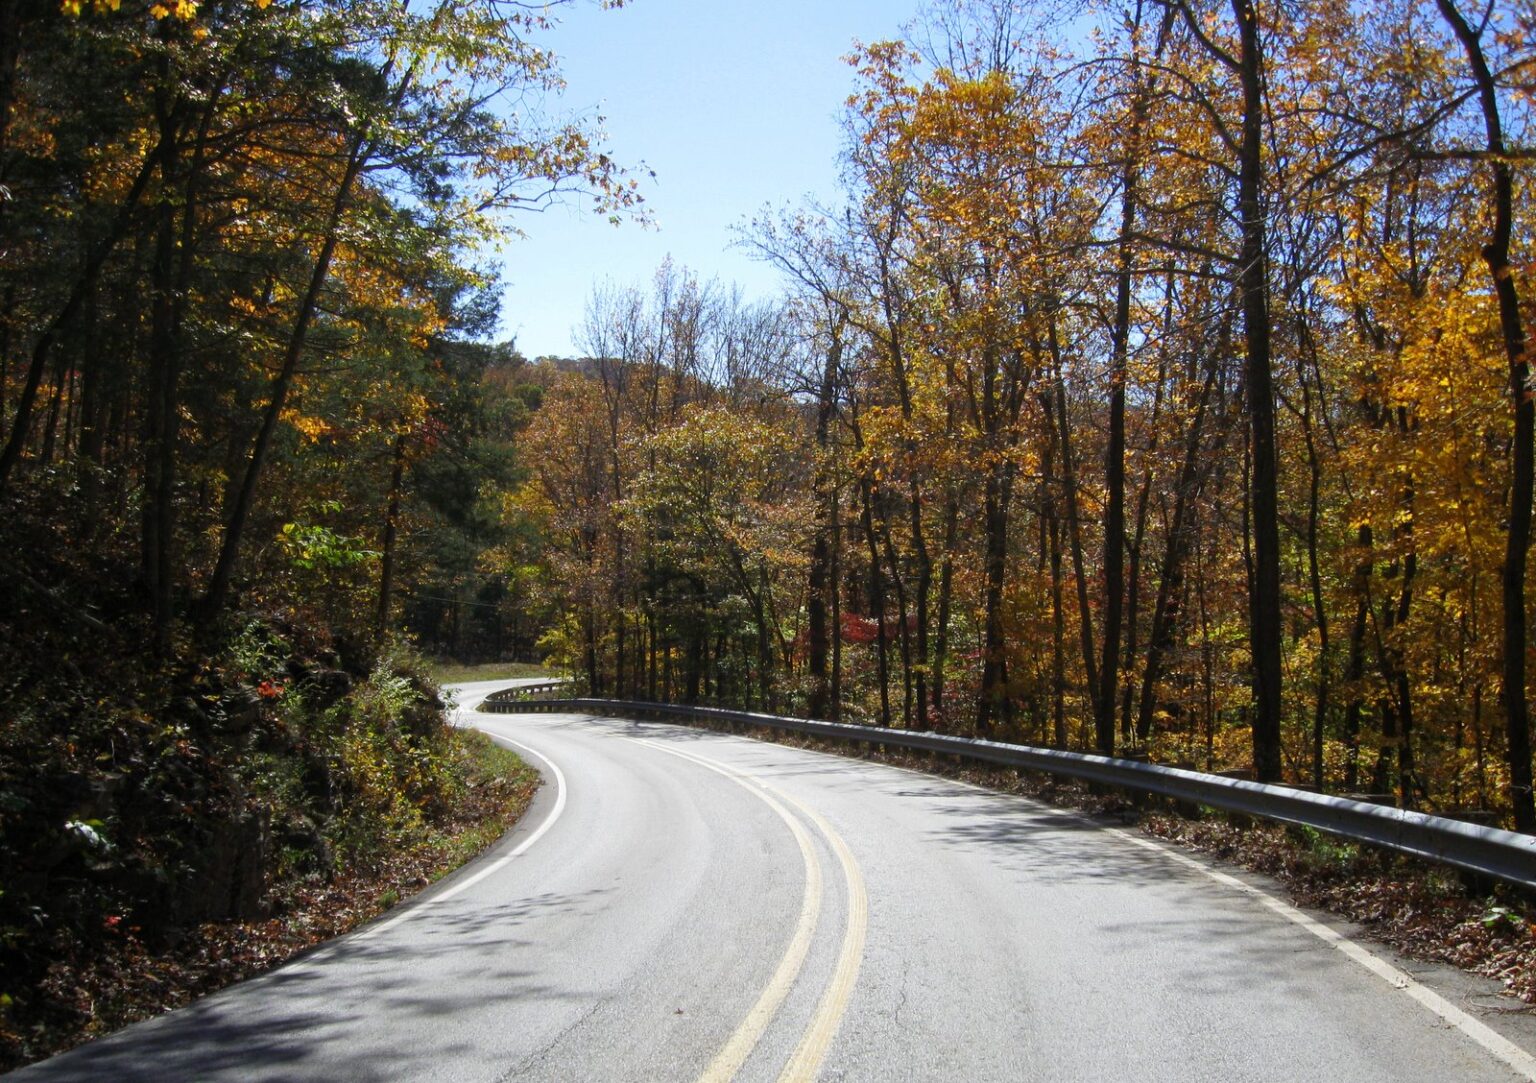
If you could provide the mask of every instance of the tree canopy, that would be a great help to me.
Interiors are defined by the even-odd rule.
[[[761,362],[732,369],[742,322],[723,294],[664,268],[650,294],[598,292],[588,311],[590,358],[547,397],[528,434],[540,449],[582,448],[543,469],[507,507],[543,531],[548,586],[563,600],[545,643],[597,692],[702,700],[1135,754],[1445,811],[1470,810],[1531,829],[1527,556],[1532,440],[1525,338],[1529,244],[1530,13],[1515,4],[1464,12],[1450,0],[1357,6],[1128,0],[1039,14],[1010,3],[940,3],[903,39],[858,47],[845,117],[844,202],[763,214],[742,241],[785,273],[786,302],[748,330]]]

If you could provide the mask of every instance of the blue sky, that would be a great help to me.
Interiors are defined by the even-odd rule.
[[[559,55],[568,86],[563,106],[570,111],[605,115],[610,147],[620,162],[643,162],[658,175],[643,187],[656,227],[613,226],[575,204],[525,216],[518,223],[528,237],[508,243],[502,253],[505,283],[502,329],[526,356],[579,353],[573,334],[594,282],[645,283],[667,254],[703,278],[740,283],[749,299],[778,292],[776,274],[732,246],[732,227],[752,218],[766,205],[795,205],[807,194],[835,199],[842,104],[853,87],[853,72],[843,60],[855,41],[893,37],[918,11],[920,0],[780,0],[776,3],[697,0],[630,0],[624,8],[606,12],[584,2],[562,10],[560,26],[545,39]]]

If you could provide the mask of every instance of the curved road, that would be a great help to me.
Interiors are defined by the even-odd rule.
[[[17,1074],[27,1080],[977,1080],[1504,1080],[1536,1078],[1536,1021],[1495,997],[1493,985],[1443,968],[1395,961],[1277,899],[1259,878],[1238,877],[1139,837],[1061,810],[898,769],[668,725],[556,715],[490,715],[461,709],[459,718],[516,745],[547,778],[525,821],[491,853],[372,925],[275,971]],[[462,686],[467,704],[503,683]]]

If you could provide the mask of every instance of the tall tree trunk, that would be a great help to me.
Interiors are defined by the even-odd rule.
[[[299,305],[279,372],[273,381],[269,399],[234,502],[229,510],[217,564],[198,610],[201,621],[212,622],[222,612],[263,468],[300,359],[303,355],[310,326],[314,319],[340,236],[340,229],[356,180],[373,149],[365,133],[359,132],[353,139],[323,228],[321,245]]]
[[[9,393],[9,382],[10,360],[14,337],[14,324],[16,317],[16,285],[12,283],[7,285],[5,292],[3,312],[0,316],[0,419],[5,416]]]
[[[382,635],[388,630],[391,608],[398,523],[406,457],[407,433],[403,431],[397,434],[393,443],[391,472],[381,546],[381,568],[378,600],[375,618],[375,629]]]
[[[958,498],[952,491],[946,499],[944,514],[944,545],[939,574],[939,590],[931,688],[933,711],[932,725],[940,732],[947,732],[949,727],[944,702],[953,582],[953,558],[957,543],[959,511]]]
[[[157,95],[158,151],[161,188],[155,211],[155,245],[151,268],[151,325],[146,382],[144,430],[144,491],[142,519],[142,573],[149,593],[153,623],[152,645],[159,657],[169,653],[173,602],[174,489],[175,447],[178,435],[177,388],[180,373],[177,238],[177,201],[173,193],[179,165],[179,110],[168,89]],[[169,62],[161,60],[161,85],[170,84]],[[195,207],[186,207],[185,214],[194,215]]]
[[[597,651],[596,618],[594,608],[589,606],[584,623],[585,650],[584,656],[589,692],[592,696],[601,696],[603,691]]]
[[[1193,543],[1196,560],[1195,577],[1195,589],[1201,635],[1201,664],[1202,708],[1205,742],[1205,771],[1214,771],[1214,741],[1217,713],[1215,687],[1215,653],[1211,630],[1211,623],[1204,539],[1197,534]]]
[[[809,718],[827,717],[829,695],[827,606],[832,564],[832,491],[837,484],[835,468],[831,462],[831,427],[836,404],[838,371],[841,361],[843,324],[839,322],[832,330],[819,389],[815,429],[816,463],[813,490],[815,522],[808,579],[808,662],[810,682],[807,710]]]
[[[661,647],[662,667],[660,681],[660,702],[669,703],[675,702],[674,677],[674,655],[678,644],[675,639],[669,638]],[[656,694],[654,690],[651,695],[655,698]]]
[[[1141,684],[1136,730],[1138,741],[1145,742],[1149,739],[1165,653],[1172,645],[1183,584],[1183,570],[1193,538],[1191,519],[1208,468],[1200,455],[1205,419],[1217,372],[1213,363],[1204,381],[1185,442],[1184,454],[1174,496],[1174,506],[1165,544]],[[1219,454],[1224,438],[1224,430],[1212,453]]]
[[[658,669],[658,625],[656,612],[653,607],[647,607],[645,620],[647,637],[646,656],[647,654],[646,683],[647,698],[653,702],[658,701],[658,683],[660,676]],[[666,682],[670,686],[670,678],[669,673]],[[670,661],[670,651],[668,646],[668,659]],[[669,686],[666,694],[671,695]]]
[[[1311,420],[1311,398],[1306,379],[1303,373],[1303,431],[1307,450],[1309,475],[1307,536],[1308,570],[1313,604],[1314,622],[1318,630],[1319,640],[1317,688],[1314,706],[1313,733],[1313,786],[1319,793],[1325,789],[1325,739],[1331,687],[1331,668],[1328,619],[1323,590],[1319,549],[1321,467]]]
[[[842,703],[842,537],[841,500],[841,483],[834,479],[831,495],[831,549],[830,582],[831,592],[830,605],[832,658],[830,680],[830,718],[835,721],[840,720]]]
[[[1414,489],[1411,475],[1405,479],[1393,533],[1395,542],[1407,550],[1399,564],[1396,559],[1386,577],[1390,580],[1401,576],[1396,599],[1386,598],[1377,644],[1378,659],[1386,691],[1385,711],[1389,721],[1384,733],[1382,759],[1396,759],[1399,801],[1403,808],[1411,808],[1415,803],[1415,769],[1412,745],[1414,726],[1412,692],[1402,646],[1403,628],[1410,616],[1417,569],[1417,556],[1413,547],[1414,511]],[[1377,771],[1376,792],[1385,793],[1389,787],[1383,785],[1389,773],[1382,764]],[[1406,435],[1410,428],[1402,408],[1398,412],[1400,430]]]
[[[107,233],[89,253],[57,315],[46,324],[33,345],[26,374],[19,392],[8,439],[0,455],[0,493],[4,492],[25,448],[30,430],[37,394],[53,348],[63,330],[73,325],[91,292],[110,254],[128,230],[148,184],[161,162],[163,149],[156,145],[145,158]]]
[[[86,302],[83,318],[91,333],[82,367],[79,454],[92,465],[101,466],[104,461],[106,410],[103,383],[103,350],[100,341],[95,290],[93,288]],[[88,502],[94,504],[97,487],[97,476],[88,470],[89,476],[87,482]],[[0,365],[4,364],[5,350],[0,346]]]
[[[1126,581],[1126,597],[1122,659],[1123,678],[1119,683],[1119,732],[1122,743],[1128,744],[1134,739],[1135,723],[1133,715],[1133,700],[1135,693],[1133,668],[1139,648],[1138,633],[1142,587],[1142,557],[1153,472],[1149,465],[1146,471],[1137,501],[1136,523],[1129,548]]]
[[[914,466],[909,489],[910,528],[915,569],[914,604],[915,664],[912,675],[916,712],[916,728],[927,731],[930,727],[928,714],[929,678],[929,605],[933,576],[933,564],[924,533],[923,514],[923,497]]]
[[[876,627],[877,661],[880,707],[879,725],[889,727],[891,723],[888,674],[889,665],[885,615],[885,591],[875,527],[873,521],[871,486],[867,475],[860,478],[862,525],[866,540],[869,561],[868,608]]]
[[[913,716],[914,666],[909,622],[908,596],[897,553],[894,546],[889,516],[882,511],[879,521],[882,545],[890,571],[890,582],[896,594],[897,610],[897,639],[902,666],[903,684],[903,699],[902,722],[903,728],[911,729]],[[882,504],[889,503],[882,499]]]
[[[1509,258],[1513,227],[1513,177],[1504,142],[1496,84],[1483,52],[1479,33],[1472,30],[1452,0],[1437,0],[1438,7],[1465,51],[1479,93],[1493,183],[1494,227],[1482,254],[1490,272],[1498,304],[1500,327],[1508,363],[1514,426],[1511,485],[1505,560],[1502,572],[1503,631],[1502,697],[1506,724],[1511,801],[1517,830],[1536,833],[1536,800],[1533,796],[1532,753],[1526,681],[1527,636],[1525,586],[1531,532],[1533,478],[1536,474],[1536,409],[1529,386],[1529,368],[1515,273]]]
[[[1111,370],[1109,434],[1106,467],[1107,498],[1105,508],[1102,567],[1103,571],[1103,619],[1098,676],[1098,692],[1093,698],[1096,750],[1102,755],[1112,755],[1115,747],[1115,713],[1125,582],[1124,572],[1125,524],[1124,520],[1125,360],[1122,354]]]
[[[1125,591],[1125,418],[1131,295],[1133,285],[1131,240],[1136,218],[1136,182],[1135,147],[1138,124],[1134,118],[1121,182],[1121,216],[1109,380],[1109,425],[1106,454],[1106,495],[1103,544],[1104,617],[1098,678],[1099,690],[1094,699],[1096,747],[1100,754],[1113,755],[1115,747],[1115,714],[1118,692],[1121,628]]]
[[[1129,626],[1125,626],[1127,600],[1125,514],[1126,391],[1131,320],[1131,302],[1134,289],[1133,248],[1137,216],[1143,133],[1151,86],[1144,83],[1139,42],[1143,11],[1137,0],[1129,31],[1135,44],[1130,61],[1131,95],[1129,127],[1124,139],[1114,311],[1111,330],[1109,425],[1106,452],[1106,496],[1103,545],[1104,616],[1097,694],[1094,698],[1096,748],[1102,755],[1114,754],[1123,636],[1124,664],[1128,671],[1134,656],[1137,576],[1150,470],[1141,496],[1130,579]],[[1126,737],[1130,737],[1130,681],[1126,681],[1121,724]],[[1160,56],[1172,13],[1166,17],[1155,50]],[[1155,433],[1157,408],[1154,404],[1152,428]]]
[[[763,710],[772,713],[775,708],[772,686],[773,656],[771,630],[776,622],[772,620],[771,590],[765,563],[759,565],[759,585],[753,603],[758,629],[758,655],[760,700]]]
[[[685,704],[694,705],[699,702],[701,683],[704,675],[707,628],[702,612],[696,615],[689,628],[688,643],[687,666],[685,678]]]
[[[1081,514],[1076,473],[1071,440],[1071,428],[1063,374],[1053,326],[1051,336],[1056,359],[1054,369],[1054,399],[1055,431],[1058,447],[1067,522],[1067,533],[1077,592],[1080,640],[1087,687],[1091,700],[1096,700],[1099,690],[1092,618],[1088,595],[1088,583],[1084,567]],[[1096,703],[1094,709],[1097,718]]]
[[[1250,491],[1254,570],[1249,609],[1254,711],[1252,726],[1254,770],[1259,781],[1273,782],[1281,780],[1281,605],[1278,516],[1278,475],[1271,363],[1270,320],[1262,142],[1264,117],[1263,62],[1256,0],[1232,0],[1240,47],[1238,61],[1243,104],[1239,172],[1239,212],[1242,236],[1240,280],[1246,342],[1245,387],[1250,421],[1252,469]]]
[[[828,609],[828,592],[831,562],[831,547],[826,522],[827,510],[825,506],[826,494],[817,501],[816,515],[818,523],[813,535],[811,558],[808,574],[807,634],[809,689],[807,701],[807,716],[814,719],[826,717],[828,712],[829,688],[828,665],[829,658]]]
[[[1356,601],[1355,615],[1351,628],[1345,676],[1345,681],[1350,690],[1344,718],[1344,737],[1346,752],[1344,787],[1346,791],[1355,791],[1359,785],[1360,735],[1363,702],[1360,685],[1364,675],[1365,640],[1371,607],[1370,579],[1374,562],[1371,552],[1373,543],[1371,526],[1363,524],[1358,528],[1357,543],[1363,553],[1354,570],[1352,588]]]
[[[1003,611],[1009,514],[1013,476],[1013,463],[1005,461],[988,469],[984,490],[984,596],[983,672],[977,711],[977,731],[980,736],[990,736],[998,724],[1011,733],[1014,724],[1012,699],[1009,689]]]
[[[38,467],[45,470],[52,462],[56,447],[60,422],[63,416],[71,361],[68,350],[60,350],[57,354],[54,367],[53,388],[47,418],[44,427],[42,446],[38,456]]]
[[[896,303],[900,290],[894,285],[890,244],[881,243],[876,252],[882,310],[886,329],[886,353],[904,424],[903,441],[909,475],[909,521],[914,562],[916,566],[916,659],[907,623],[908,601],[904,579],[897,565],[888,521],[884,526],[901,616],[900,638],[903,666],[903,725],[911,729],[914,692],[920,728],[927,728],[928,599],[932,578],[932,564],[924,532],[921,482],[915,464],[918,448],[912,429],[914,412],[904,339],[905,320]],[[894,219],[890,239],[894,239]]]
[[[1046,441],[1042,465],[1043,482],[1041,515],[1044,522],[1050,572],[1052,621],[1051,678],[1053,745],[1064,750],[1067,746],[1065,702],[1065,613],[1064,609],[1061,525],[1056,495],[1055,466],[1055,436]]]
[[[1125,644],[1122,658],[1125,677],[1121,683],[1120,730],[1122,741],[1129,744],[1138,732],[1137,721],[1133,716],[1133,702],[1137,691],[1133,672],[1138,646],[1137,639],[1142,581],[1141,569],[1151,490],[1154,479],[1154,459],[1158,445],[1157,435],[1168,374],[1167,352],[1163,351],[1159,366],[1159,370],[1149,426],[1152,434],[1148,441],[1142,483],[1138,495],[1134,529],[1129,551]],[[1199,409],[1203,414],[1205,398],[1209,395],[1206,390],[1202,395]]]
[[[221,82],[205,95],[201,105],[201,116],[185,169],[185,181],[180,193],[180,234],[175,236],[177,210],[168,190],[163,190],[158,215],[154,275],[155,289],[150,350],[151,388],[146,416],[155,439],[146,443],[144,514],[154,522],[153,532],[145,532],[156,548],[151,557],[156,563],[153,585],[154,643],[157,653],[167,654],[174,601],[177,454],[180,428],[180,379],[184,361],[183,327],[196,264],[196,245],[205,157],[223,86]],[[168,104],[161,131],[162,160],[158,169],[167,189],[179,166],[176,154],[179,104]]]
[[[625,668],[627,643],[626,638],[626,619],[622,586],[623,556],[622,544],[616,547],[615,583],[610,598],[615,631],[615,656],[614,679],[615,694],[620,698],[626,698],[629,690]]]

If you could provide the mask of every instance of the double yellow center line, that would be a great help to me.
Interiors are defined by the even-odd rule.
[[[784,806],[792,806],[822,835],[841,866],[847,897],[846,924],[836,964],[812,1018],[779,1078],[780,1083],[808,1083],[816,1079],[828,1047],[840,1024],[855,987],[867,931],[867,895],[862,873],[843,840],[821,815],[769,784],[709,758],[643,739],[639,742],[723,775],[763,800],[787,825],[800,850],[806,873],[800,916],[780,962],[761,995],[718,1054],[699,1077],[699,1083],[725,1083],[732,1079],[756,1046],[792,988],[806,956],[819,919],[823,882],[821,864],[811,839],[801,822]]]

